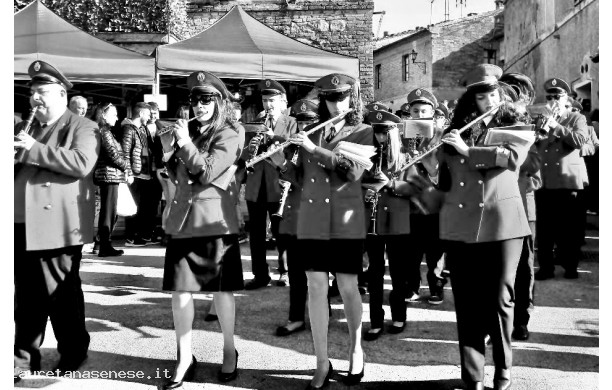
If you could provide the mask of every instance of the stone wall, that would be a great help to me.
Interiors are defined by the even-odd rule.
[[[598,108],[599,98],[599,65],[591,62],[589,57],[599,50],[599,0],[585,0],[574,7],[574,0],[510,0],[505,5],[505,21],[504,42],[507,71],[521,72],[532,78],[536,87],[536,103],[543,104],[545,100],[544,81],[555,76],[561,78],[573,86],[580,85],[592,80],[588,89],[578,88],[579,98],[591,98],[592,108]],[[525,9],[535,10],[525,13]]]

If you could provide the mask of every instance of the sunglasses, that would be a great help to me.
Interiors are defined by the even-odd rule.
[[[546,100],[551,101],[549,100],[553,100],[553,99],[558,101],[562,97],[566,95],[556,94],[554,95],[548,95],[546,96]]]
[[[202,105],[207,105],[216,100],[214,95],[200,95],[198,96],[194,96],[190,97],[190,101],[191,105],[196,105],[199,103],[204,104]]]

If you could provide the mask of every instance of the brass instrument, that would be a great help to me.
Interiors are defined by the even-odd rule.
[[[290,181],[284,180],[279,180],[282,187],[282,193],[278,211],[272,215],[282,219],[283,217],[284,210],[290,189],[291,185]],[[292,157],[291,163],[296,164],[299,153],[299,148],[297,148]]]
[[[250,168],[257,163],[264,160],[268,158],[278,151],[282,150],[291,144],[292,141],[288,140],[282,143],[281,143],[275,147],[270,147],[267,151],[260,154],[254,157],[246,162],[246,167]],[[307,131],[303,132],[307,136],[335,121],[339,121],[355,109],[349,109],[349,110],[338,115],[328,120],[317,125],[311,129]]]
[[[536,131],[539,136],[543,137],[547,137],[550,130],[548,123],[551,118],[557,121],[560,116],[560,106],[556,103],[553,108],[551,116],[545,116],[544,114],[540,114],[536,117],[534,122]]]
[[[31,125],[34,118],[40,106],[38,105],[37,105],[33,107],[32,108],[25,122],[25,126],[21,129],[20,133],[23,132],[31,136],[30,131]],[[23,151],[23,149],[15,149],[14,152],[14,164],[15,164],[19,161],[22,154],[23,153],[18,153]]]

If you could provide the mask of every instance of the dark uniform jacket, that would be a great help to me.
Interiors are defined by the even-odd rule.
[[[114,136],[111,129],[108,125],[104,125],[100,130],[101,140],[101,146],[100,155],[95,167],[94,176],[94,180],[95,184],[106,183],[118,183],[125,182],[125,172],[131,175],[130,163],[124,158],[124,154],[120,144]]]
[[[239,124],[226,124],[213,135],[208,148],[205,135],[196,136],[193,141],[180,148],[176,145],[174,154],[167,163],[168,171],[171,180],[176,186],[175,196],[171,202],[168,218],[166,222],[166,233],[176,238],[198,237],[237,234],[239,230],[237,211],[238,192],[234,176],[234,171],[230,169],[240,156],[244,142],[244,128]]]
[[[440,188],[449,189],[445,196],[440,215],[440,239],[472,243],[498,241],[527,236],[531,234],[518,184],[519,169],[527,157],[528,147],[508,143],[503,147],[483,145],[488,128],[474,141],[474,146],[469,148],[469,157],[456,153],[447,153],[444,147],[437,152],[440,169]],[[489,128],[494,127],[493,120]]]
[[[15,207],[25,207],[26,250],[45,250],[80,245],[92,241],[94,229],[95,189],[93,182],[93,171],[100,149],[100,137],[97,124],[66,109],[64,114],[44,132],[37,119],[33,121],[30,133],[37,141],[28,152],[21,154],[20,163],[15,164]],[[15,126],[15,135],[25,126],[23,122]]]
[[[297,239],[327,240],[332,239],[364,239],[366,235],[364,202],[361,187],[361,179],[364,172],[364,168],[345,158],[341,157],[332,151],[340,141],[345,141],[365,145],[373,145],[373,134],[372,129],[369,125],[359,124],[355,126],[345,125],[328,144],[324,139],[324,130],[317,131],[310,135],[310,139],[317,146],[313,154],[301,150],[296,165],[289,163],[283,177],[295,182],[298,173],[301,177],[302,189],[297,227]],[[305,131],[316,125],[310,125]]]
[[[393,188],[386,187],[380,190],[376,216],[376,233],[379,235],[389,235],[410,234],[410,222],[411,206],[409,196],[411,192],[410,185],[406,182],[406,178],[415,172],[414,166],[402,173],[398,180],[395,181]],[[388,169],[386,153],[382,153],[382,158],[375,156],[374,161],[374,167],[369,171],[365,173],[362,182],[365,183],[376,180],[376,172],[378,161],[382,159],[381,170],[390,180],[395,169]],[[372,203],[366,201],[366,225],[369,229],[371,221]],[[406,159],[403,154],[402,163],[406,164]]]
[[[528,221],[531,222],[536,221],[536,208],[534,191],[538,189],[542,186],[542,181],[540,172],[541,158],[534,143],[529,150],[526,161],[520,166],[518,183]]]
[[[254,202],[258,200],[259,191],[261,186],[264,185],[267,197],[267,202],[278,202],[281,198],[281,188],[279,184],[279,174],[277,169],[270,164],[263,162],[253,165],[253,173],[247,173],[245,193],[245,199]],[[288,139],[289,137],[297,132],[297,122],[295,118],[282,114],[276,122],[273,130],[275,135]],[[241,158],[246,162],[249,156],[249,152],[248,148],[244,148]]]
[[[584,183],[585,179],[584,174],[586,171],[584,160],[580,155],[580,150],[587,140],[588,134],[586,119],[582,114],[573,112],[566,112],[558,121],[559,125],[554,129],[550,130],[547,138],[541,140],[536,144],[542,158],[541,171],[543,182],[542,188],[547,189],[568,189],[579,190],[584,188]]]

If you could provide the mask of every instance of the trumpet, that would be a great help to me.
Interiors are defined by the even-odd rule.
[[[270,147],[267,151],[260,154],[254,157],[246,162],[246,167],[249,168],[259,162],[264,160],[268,158],[278,151],[282,150],[291,144],[292,141],[288,140],[282,143],[281,143],[275,147]],[[307,131],[303,132],[307,136],[335,121],[339,121],[355,109],[350,109],[328,120],[317,125],[311,129]]]
[[[158,131],[156,135],[159,136],[166,134],[172,131],[172,125],[169,125],[165,127]],[[196,116],[187,120],[187,124],[188,123],[203,116],[201,114],[200,116]]]

